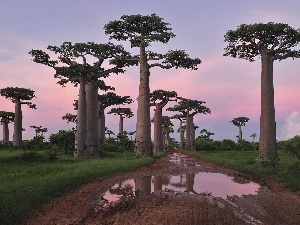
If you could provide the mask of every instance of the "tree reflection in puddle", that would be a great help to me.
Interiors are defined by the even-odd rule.
[[[238,178],[220,173],[202,172],[197,173],[193,173],[177,175],[157,176],[148,176],[125,180],[116,184],[103,194],[103,199],[106,199],[108,202],[117,201],[124,195],[124,191],[130,189],[132,193],[141,192],[145,194],[149,194],[152,192],[161,190],[171,192],[183,192],[195,195],[205,194],[206,195],[211,195],[215,197],[219,197],[225,199],[229,196],[237,196],[239,197],[250,194],[255,195],[259,189],[260,185],[251,181],[249,181],[240,177]]]

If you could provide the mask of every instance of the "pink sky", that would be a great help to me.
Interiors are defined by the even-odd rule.
[[[32,110],[23,105],[23,115],[24,139],[33,138],[34,132],[31,125],[47,127],[49,131],[46,136],[59,130],[72,128],[72,124],[68,124],[60,118],[67,113],[75,113],[72,106],[73,100],[77,98],[78,89],[70,85],[64,88],[56,84],[57,80],[53,78],[53,69],[32,62],[28,52],[32,49],[39,49],[46,50],[48,45],[61,45],[64,41],[79,42],[91,41],[104,43],[108,41],[103,29],[104,24],[112,20],[116,20],[125,14],[141,14],[146,15],[155,13],[170,23],[173,31],[177,36],[167,44],[154,44],[150,50],[163,53],[171,49],[185,49],[191,57],[199,57],[203,62],[197,71],[178,69],[165,70],[152,68],[150,80],[151,91],[158,89],[163,89],[176,92],[182,97],[206,101],[206,105],[211,109],[212,115],[195,115],[195,124],[200,127],[196,134],[203,128],[215,133],[214,139],[222,140],[226,138],[235,140],[238,129],[229,122],[235,117],[246,116],[251,119],[243,129],[245,139],[251,140],[250,134],[255,133],[259,134],[260,94],[260,60],[252,63],[242,60],[222,56],[226,45],[223,41],[225,32],[243,23],[276,22],[286,23],[295,28],[299,28],[300,15],[297,10],[300,6],[300,1],[290,1],[283,3],[279,0],[262,2],[257,0],[246,3],[230,0],[224,4],[219,1],[191,1],[174,3],[170,1],[147,3],[134,0],[130,2],[115,1],[111,3],[107,1],[89,1],[89,5],[84,4],[80,1],[73,1],[71,6],[56,0],[49,3],[42,3],[34,0],[28,3],[9,1],[2,3],[0,10],[0,75],[1,79],[0,88],[11,87],[18,87],[29,88],[36,91],[37,98],[31,101],[37,105],[38,110]],[[274,71],[275,102],[276,106],[277,134],[278,139],[284,139],[292,137],[300,132],[300,91],[299,60],[290,59],[280,62],[275,62]],[[138,96],[139,68],[128,68],[125,74],[113,75],[105,80],[107,84],[115,87],[117,95],[130,95],[134,100]],[[118,118],[113,115],[107,115],[107,126],[116,133],[118,129]],[[0,111],[14,111],[14,104],[0,96]],[[128,131],[134,131],[136,118],[124,119],[124,128]],[[136,115],[136,102],[129,106]],[[174,130],[178,129],[178,122],[174,121]],[[14,129],[10,125],[11,136]],[[170,135],[177,138],[177,133]],[[0,129],[0,137],[2,137],[2,129]],[[127,50],[131,51],[126,43]]]

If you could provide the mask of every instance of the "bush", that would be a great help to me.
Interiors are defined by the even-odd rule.
[[[37,150],[46,150],[49,146],[47,142],[44,142],[44,137],[42,136],[36,136],[29,140],[25,140],[22,142],[21,149],[26,150],[34,151]]]
[[[253,144],[248,141],[244,140],[242,140],[242,141],[236,144],[236,150],[246,151],[249,150],[253,150]]]
[[[222,149],[220,150],[232,150],[236,149],[236,144],[233,140],[227,139],[223,139],[225,140],[222,140],[220,148]]]
[[[59,130],[58,133],[54,134],[51,134],[49,138],[50,145],[55,147],[57,151],[61,151],[65,153],[63,154],[73,154],[73,153],[75,149],[75,130],[74,128],[70,130]]]
[[[213,141],[209,141],[203,138],[197,138],[195,141],[196,152],[197,151],[209,151],[216,150],[215,146],[211,143],[213,143]]]

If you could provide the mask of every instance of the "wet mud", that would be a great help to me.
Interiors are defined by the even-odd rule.
[[[99,180],[89,184],[59,199],[53,203],[43,207],[24,223],[28,225],[47,224],[179,224],[296,224],[300,224],[300,196],[289,192],[278,184],[270,180],[256,180],[244,174],[207,163],[175,151],[156,161],[154,165],[131,172]]]

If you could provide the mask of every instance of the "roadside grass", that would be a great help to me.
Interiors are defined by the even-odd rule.
[[[22,156],[25,151],[10,151],[0,150],[0,225],[10,225],[19,224],[27,218],[33,210],[37,209],[42,205],[50,202],[56,198],[65,194],[79,187],[84,184],[105,176],[121,173],[136,169],[143,166],[147,166],[153,163],[155,159],[153,157],[139,158],[135,158],[132,152],[115,153],[105,153],[102,158],[94,159],[76,159],[71,156],[60,156],[58,160],[51,162],[46,160],[40,155],[35,155],[35,160],[27,160]]]
[[[286,153],[282,151],[278,151],[279,158],[279,162],[276,164],[264,164],[255,160],[258,155],[258,151],[185,151],[189,154],[200,158],[205,161],[236,170],[242,172],[253,175],[259,178],[267,177],[272,179],[278,182],[283,184],[285,187],[294,192],[300,192],[300,160],[294,156],[290,154]]]

